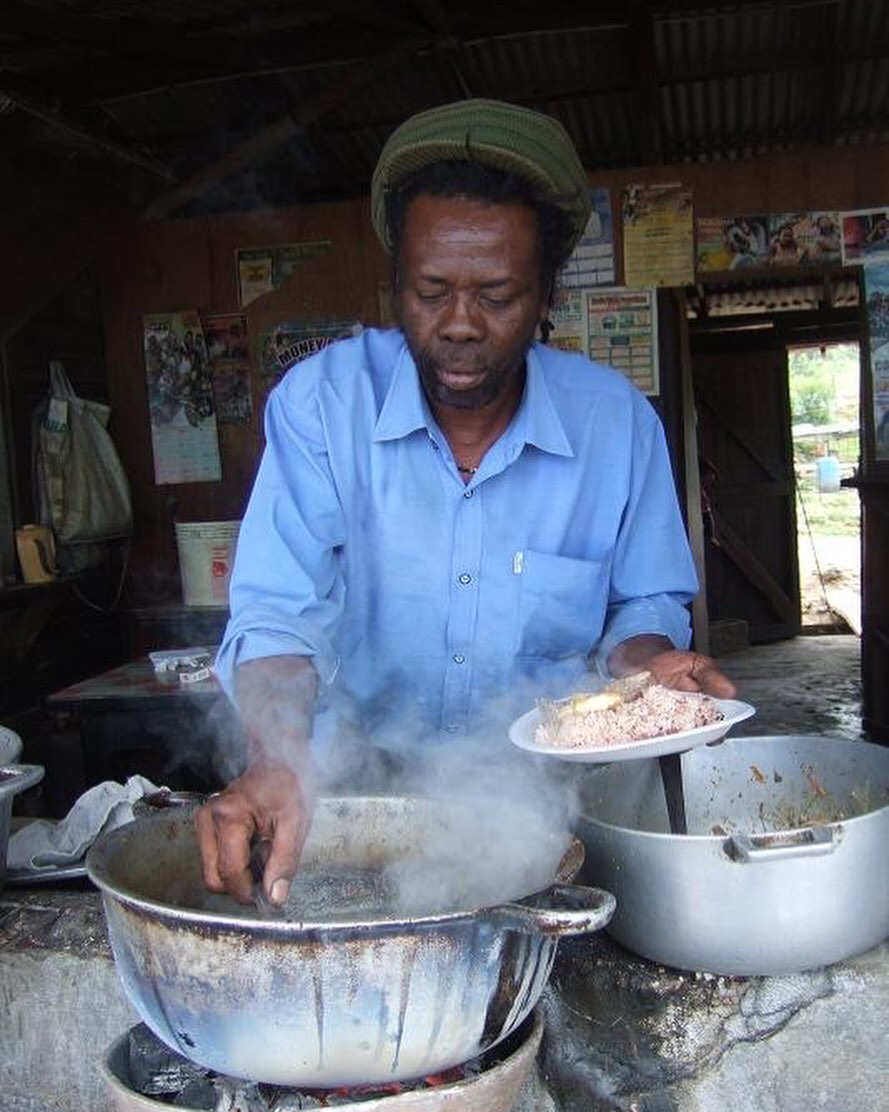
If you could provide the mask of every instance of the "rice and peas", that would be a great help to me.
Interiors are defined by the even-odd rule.
[[[650,682],[644,675],[633,684],[620,687],[621,681],[598,693],[579,694],[563,700],[540,701],[541,720],[535,731],[535,743],[539,745],[566,748],[608,747],[674,734],[705,726],[724,719],[724,714],[712,698],[704,694],[680,692]]]

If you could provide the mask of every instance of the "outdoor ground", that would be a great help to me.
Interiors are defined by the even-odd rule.
[[[798,478],[797,518],[802,620],[804,629],[817,629],[822,632],[860,632],[860,538],[859,499],[857,491],[844,489],[822,493],[817,490],[813,475],[803,472]]]

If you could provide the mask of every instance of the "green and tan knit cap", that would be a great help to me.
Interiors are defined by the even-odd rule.
[[[392,249],[386,221],[386,197],[406,176],[439,161],[470,160],[510,173],[529,182],[541,195],[569,215],[574,233],[572,248],[586,227],[591,208],[589,184],[572,141],[563,126],[552,117],[520,106],[488,99],[471,99],[430,109],[410,117],[394,131],[385,144],[373,175],[371,189],[371,217],[375,229],[386,250]]]

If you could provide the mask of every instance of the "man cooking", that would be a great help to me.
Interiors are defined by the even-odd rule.
[[[590,667],[611,678],[647,669],[664,686],[728,698],[735,688],[709,658],[689,651],[688,603],[698,589],[660,422],[647,400],[618,372],[534,341],[545,326],[554,283],[590,216],[589,186],[571,140],[557,121],[535,112],[495,101],[469,100],[420,113],[397,128],[383,149],[372,182],[372,221],[392,258],[399,329],[377,330],[334,344],[293,368],[268,399],[264,455],[242,525],[230,590],[231,614],[216,666],[243,722],[249,753],[245,772],[199,810],[196,820],[206,885],[247,902],[251,899],[250,845],[258,839],[270,844],[262,882],[273,903],[284,903],[310,821],[317,782],[313,750],[327,737],[357,737],[383,749],[431,746],[473,736],[492,753],[504,743],[507,724],[542,696],[563,695],[584,686]]]

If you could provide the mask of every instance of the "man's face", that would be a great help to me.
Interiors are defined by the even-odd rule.
[[[479,408],[496,398],[522,371],[525,355],[546,312],[540,276],[536,216],[532,209],[522,204],[490,204],[466,198],[445,198],[421,195],[410,202],[405,218],[398,264],[398,315],[427,394],[434,403],[463,408]]]

